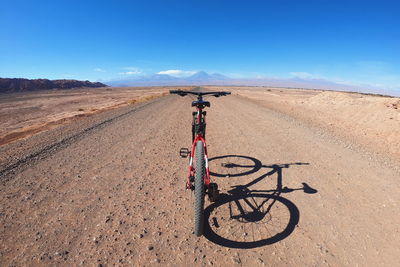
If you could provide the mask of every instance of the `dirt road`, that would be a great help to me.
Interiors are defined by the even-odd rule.
[[[187,160],[178,157],[179,148],[188,146],[190,141],[191,99],[174,96],[166,96],[152,101],[105,112],[0,148],[1,156],[0,265],[130,265],[141,266],[162,265],[271,266],[391,266],[398,264],[400,236],[399,229],[399,167],[358,150],[325,131],[239,96],[211,98],[211,107],[207,116],[207,136],[211,171],[224,196],[215,204],[207,203],[207,232],[205,237],[197,238],[192,234],[193,222],[192,194],[184,190]]]

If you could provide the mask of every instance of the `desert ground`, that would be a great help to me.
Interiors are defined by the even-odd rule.
[[[89,88],[69,90],[48,90],[35,92],[4,94],[0,94],[0,121],[2,126],[0,130],[0,145],[33,135],[76,119],[106,110],[115,108],[148,100],[168,93],[169,88],[155,87],[149,88],[138,87],[134,88]]]
[[[205,202],[205,235],[200,237],[193,236],[193,194],[185,189],[188,160],[178,157],[179,148],[190,146],[191,98],[165,94],[170,88],[135,88],[83,89],[75,91],[17,94],[0,97],[1,144],[0,149],[0,261],[2,266],[69,266],[74,265],[95,266],[186,266],[190,265],[241,266],[397,266],[400,252],[399,202],[400,150],[400,98],[330,91],[252,87],[209,87],[205,90],[229,90],[233,95],[209,99],[212,107],[207,110],[207,141],[212,179],[220,185],[221,197],[216,203]]]

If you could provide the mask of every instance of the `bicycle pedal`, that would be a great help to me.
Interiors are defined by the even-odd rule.
[[[179,152],[180,157],[185,158],[187,158],[190,154],[190,152],[188,148],[181,148]]]

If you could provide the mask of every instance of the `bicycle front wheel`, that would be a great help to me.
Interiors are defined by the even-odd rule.
[[[203,234],[204,222],[204,198],[205,190],[204,186],[205,166],[205,158],[204,145],[202,141],[198,141],[196,144],[196,154],[195,185],[195,211],[194,215],[195,223],[195,228],[194,232],[196,236],[200,236]]]

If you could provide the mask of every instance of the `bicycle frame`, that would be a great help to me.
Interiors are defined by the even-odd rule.
[[[208,155],[205,137],[204,138],[204,134],[199,131],[195,133],[196,135],[193,141],[191,149],[189,164],[188,172],[188,176],[187,189],[193,189],[193,183],[192,179],[195,175],[195,171],[193,159],[197,142],[202,141],[203,143],[205,155],[205,167],[206,169],[204,178],[204,182],[207,188],[208,189],[209,189],[211,180],[210,175],[210,173],[208,163]],[[202,108],[196,107],[197,111],[196,119],[195,123],[199,126],[202,122],[203,114]],[[204,125],[205,127],[205,123],[204,121]]]
[[[176,94],[180,96],[185,96],[189,94],[197,96],[197,101],[192,101],[192,106],[195,106],[197,112],[192,113],[193,117],[192,126],[192,146],[190,152],[190,157],[188,171],[188,179],[186,189],[195,190],[194,185],[196,170],[193,160],[195,156],[196,143],[200,141],[203,143],[204,149],[204,164],[205,162],[204,182],[205,188],[211,200],[212,198],[215,202],[215,199],[218,193],[218,189],[217,184],[211,183],[210,172],[208,162],[208,156],[207,147],[205,139],[206,125],[205,120],[206,112],[202,110],[206,107],[210,107],[210,102],[202,100],[204,95],[218,97],[232,94],[229,92],[220,91],[218,92],[200,92],[190,91],[174,90],[170,90],[170,94]],[[180,153],[181,157],[187,157],[189,154],[189,149],[181,148]]]

